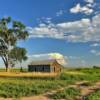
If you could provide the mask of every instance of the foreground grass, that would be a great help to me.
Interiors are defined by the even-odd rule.
[[[80,94],[80,90],[79,89],[70,87],[71,88],[66,88],[62,91],[60,91],[52,95],[52,98],[58,100],[64,99],[69,100],[76,100],[76,96],[79,96]]]
[[[64,81],[60,82],[62,81],[56,80],[51,81],[53,80],[39,80],[20,78],[22,79],[14,79],[6,78],[6,80],[3,79],[5,78],[0,78],[1,81],[0,86],[0,96],[5,97],[17,97],[26,96],[30,96],[44,93],[45,92],[49,91],[53,89],[57,89],[63,86],[70,84],[71,83],[68,83]]]
[[[100,100],[100,90],[99,90],[95,92],[86,97],[85,100]]]
[[[40,74],[40,77],[36,77],[36,74],[32,73],[18,73],[20,72],[16,73],[7,73],[9,74],[1,72],[0,73],[0,96],[3,97],[7,97],[5,98],[11,97],[16,98],[14,97],[31,96],[36,95],[44,93],[48,91],[55,90],[63,87],[67,87],[69,85],[77,83],[75,82],[84,81],[89,81],[89,83],[95,83],[96,81],[100,81],[100,69],[92,68],[88,68],[84,69],[64,69],[60,74],[55,77],[56,76],[50,77],[50,75],[49,73],[48,77],[44,77],[48,75],[43,76],[43,73]],[[67,88],[63,91],[65,92],[57,92],[57,94],[53,95],[53,98],[68,98],[68,97],[70,98],[74,98],[74,94],[78,96],[79,90],[71,88],[67,89]],[[32,76],[30,75],[34,75]],[[70,99],[72,100],[74,99]],[[35,78],[34,76],[35,75]]]

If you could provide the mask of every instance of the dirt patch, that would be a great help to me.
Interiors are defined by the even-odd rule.
[[[21,100],[50,100],[47,96],[41,95],[38,96],[26,97],[21,98]]]
[[[85,83],[81,83],[77,85],[81,87],[79,87],[81,91],[81,96],[80,96],[76,99],[81,100],[85,100],[85,96],[86,97],[92,93],[100,89],[100,82],[95,83],[93,86],[84,86],[80,84],[84,84]]]

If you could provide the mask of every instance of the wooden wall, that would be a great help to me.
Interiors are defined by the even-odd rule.
[[[53,70],[51,71],[56,72],[61,72],[61,68],[60,64],[59,64],[56,62],[55,62],[51,65]]]
[[[61,65],[59,64],[55,61],[54,63],[46,65],[29,65],[28,67],[28,71],[31,72],[55,72],[56,73],[61,72]]]

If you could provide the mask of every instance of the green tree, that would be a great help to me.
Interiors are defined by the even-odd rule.
[[[17,41],[21,40],[25,40],[28,36],[28,31],[27,33],[26,27],[25,25],[18,21],[14,21],[10,18],[12,17],[8,17],[0,19],[0,55],[5,65],[6,69],[6,71],[9,71],[9,67],[11,67],[12,60],[10,56],[11,53],[10,53],[13,48],[14,50],[14,48],[16,45]]]
[[[16,62],[19,62],[20,64],[20,68],[21,70],[19,71],[23,71],[21,64],[23,60],[24,61],[27,60],[27,55],[26,57],[27,52],[25,48],[15,47],[10,51],[10,58],[12,62],[12,68],[14,66]]]

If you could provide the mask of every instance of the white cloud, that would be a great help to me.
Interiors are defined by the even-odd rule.
[[[94,8],[95,7],[97,6],[97,2],[96,4],[95,0],[85,0],[83,1],[87,4],[82,5],[79,3],[77,3],[74,7],[70,8],[70,12],[72,13],[76,13],[74,14],[78,13],[82,13],[86,15],[90,15],[94,13],[95,13]],[[99,7],[98,6],[98,8],[99,8]]]
[[[81,58],[82,57],[72,56],[67,57],[70,59],[76,60],[80,60]]]
[[[83,42],[96,41],[94,42],[100,41],[100,24],[99,20],[100,18],[100,14],[97,15],[92,18],[92,20],[88,19],[89,18],[84,18],[80,20],[69,22],[60,23],[56,24],[52,23],[46,24],[42,23],[37,27],[33,27],[35,28],[28,27],[28,32],[29,30],[30,36],[28,37],[32,38],[38,37],[40,38],[44,38],[46,37],[50,38],[63,39],[70,42]]]
[[[92,53],[96,53],[96,51],[94,50],[89,51]]]
[[[89,15],[93,13],[94,12],[92,8],[89,7],[90,5],[92,7],[92,5],[90,4],[80,7],[82,6],[78,3],[75,7],[71,8],[70,11],[72,13],[83,13],[87,15]]]
[[[97,47],[100,46],[100,43],[94,43],[89,46],[93,47]]]
[[[88,7],[94,7],[92,6],[94,5],[90,4],[85,5]]]
[[[56,13],[56,16],[60,16],[63,15],[64,11],[62,10],[60,10],[60,11]]]
[[[90,51],[91,53],[97,56],[100,56],[100,51],[94,50],[94,49]]]
[[[40,59],[44,60],[48,60],[47,59],[49,60],[56,59],[60,64],[65,65],[67,64],[67,62],[62,54],[58,53],[49,53],[45,54],[38,54],[32,55],[28,55],[29,59],[29,61],[36,60],[42,60]]]
[[[70,9],[71,14],[72,13],[76,13],[80,12],[81,9],[80,4],[77,4],[76,6]]]
[[[29,27],[27,28],[30,34],[29,38],[30,37],[42,37],[40,38],[47,37],[61,39],[63,38],[63,33],[58,30],[53,23],[51,23],[48,25],[44,24],[40,24],[39,27],[35,27],[33,28]]]
[[[51,53],[47,54],[50,56],[50,59],[56,59],[59,63],[63,64],[67,64],[67,62],[65,60],[64,56],[62,54],[58,53]]]
[[[51,23],[52,18],[50,17],[40,17],[42,18],[37,18],[37,22],[41,23],[45,23],[44,22],[49,24],[50,23]]]
[[[100,18],[100,13],[98,16],[97,14],[94,18],[93,16],[92,22],[90,19],[83,19],[79,21],[64,23],[62,23],[58,24],[59,28],[61,28],[62,29],[64,33],[70,33],[72,34],[67,34],[67,35],[66,39],[71,42],[81,42],[96,41],[100,41],[100,33],[99,35],[100,29],[100,22],[98,21]]]
[[[94,3],[95,0],[85,0],[85,2],[90,3]]]

